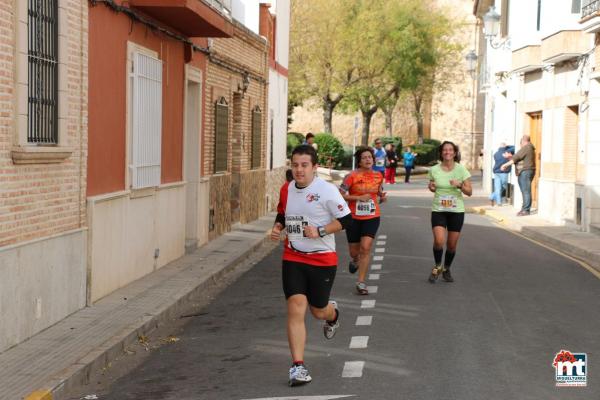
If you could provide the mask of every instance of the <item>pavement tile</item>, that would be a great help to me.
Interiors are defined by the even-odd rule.
[[[269,215],[251,223],[237,226],[235,231],[223,235],[192,253],[181,258],[155,272],[116,291],[90,307],[82,309],[26,341],[0,354],[0,399],[20,399],[39,390],[51,392],[54,400],[60,399],[64,389],[78,379],[83,379],[86,371],[97,363],[99,367],[110,359],[112,351],[116,354],[138,337],[138,333],[148,332],[177,306],[178,302],[222,273],[229,267],[235,265],[267,239],[267,231],[272,226],[273,216]]]

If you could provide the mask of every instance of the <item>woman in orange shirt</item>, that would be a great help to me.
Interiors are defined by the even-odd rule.
[[[380,208],[379,203],[386,200],[382,187],[383,176],[379,172],[372,169],[375,157],[372,148],[363,147],[358,149],[354,155],[357,169],[346,176],[340,188],[343,198],[347,201],[352,214],[353,224],[346,232],[351,259],[349,266],[350,274],[359,271],[356,289],[360,295],[368,295],[368,290],[365,281],[368,271],[372,244],[380,224]]]

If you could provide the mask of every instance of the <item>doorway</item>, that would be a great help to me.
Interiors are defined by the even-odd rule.
[[[192,78],[190,73],[186,84],[185,107],[185,130],[184,153],[184,178],[187,182],[186,187],[186,208],[185,231],[185,245],[187,250],[192,250],[198,246],[198,242],[202,240],[201,235],[203,221],[199,211],[199,207],[201,200],[199,195],[201,174],[200,168],[201,164],[201,81]]]
[[[542,112],[528,113],[529,119],[529,133],[531,142],[535,149],[535,160],[536,166],[534,178],[532,182],[532,208],[538,208],[538,192],[539,182],[542,164],[541,163],[542,133]]]

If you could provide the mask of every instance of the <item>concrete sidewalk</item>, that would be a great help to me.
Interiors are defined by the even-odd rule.
[[[248,224],[242,225],[203,246],[191,254],[185,256],[98,301],[92,307],[84,308],[26,341],[0,354],[0,399],[6,400],[33,399],[54,400],[63,398],[70,387],[86,382],[92,372],[100,370],[122,353],[126,347],[138,340],[138,336],[147,335],[158,326],[175,316],[189,303],[189,299],[200,293],[220,277],[246,259],[253,252],[269,241],[267,234],[274,220],[274,213]]]
[[[592,233],[581,232],[575,228],[567,226],[557,225],[545,220],[534,214],[528,216],[520,217],[516,216],[518,210],[510,206],[495,207],[485,206],[476,206],[472,207],[474,212],[489,216],[507,229],[521,233],[522,235],[568,255],[581,261],[587,264],[592,268],[591,272],[600,278],[600,235]]]

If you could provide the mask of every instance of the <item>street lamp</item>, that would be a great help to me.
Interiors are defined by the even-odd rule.
[[[470,51],[465,57],[466,70],[470,75],[472,79],[475,79],[476,77],[477,60],[478,58],[474,50],[470,50]]]
[[[497,41],[496,38],[499,32],[500,28],[500,22],[501,16],[497,12],[493,4],[488,11],[483,17],[484,27],[484,34],[490,45],[493,49],[497,49],[506,45],[507,45],[507,39]]]

